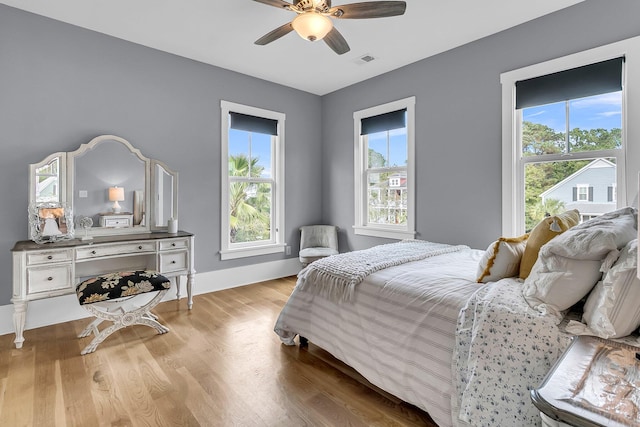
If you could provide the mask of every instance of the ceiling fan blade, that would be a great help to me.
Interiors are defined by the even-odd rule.
[[[373,1],[371,2],[353,3],[332,7],[329,11],[332,17],[340,19],[356,19],[375,18],[396,16],[404,14],[406,7],[406,1]]]
[[[257,45],[265,45],[278,39],[292,31],[293,31],[293,26],[292,28],[291,22],[289,22],[277,28],[266,34],[254,42]]]
[[[340,32],[334,27],[323,39],[328,46],[336,53],[339,55],[341,55],[349,51],[350,51],[350,47]]]
[[[269,5],[283,9],[287,9],[292,6],[292,4],[284,1],[282,0],[254,0],[254,1],[268,5]]]

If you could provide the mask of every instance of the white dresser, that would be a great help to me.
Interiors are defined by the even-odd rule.
[[[194,254],[194,234],[182,231],[175,234],[160,232],[105,236],[95,236],[93,240],[83,241],[75,239],[43,244],[38,244],[31,241],[18,241],[12,249],[13,261],[13,293],[15,340],[16,348],[21,348],[24,341],[23,335],[26,318],[27,306],[29,301],[75,293],[75,286],[84,279],[109,272],[149,269],[158,271],[165,276],[173,279],[177,297],[180,298],[180,281],[175,279],[183,275],[187,277],[187,308],[192,309],[192,289],[195,271],[193,266]]]

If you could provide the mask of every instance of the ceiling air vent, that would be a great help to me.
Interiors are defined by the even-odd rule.
[[[375,60],[375,57],[371,56],[373,55],[365,54],[358,59],[358,63],[362,64],[367,63],[368,63]]]

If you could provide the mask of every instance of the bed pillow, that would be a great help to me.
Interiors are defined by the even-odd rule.
[[[624,208],[601,216],[574,227],[550,241],[541,248],[539,256],[523,286],[523,295],[531,307],[540,311],[557,315],[561,320],[561,313],[585,297],[601,278],[602,272],[607,271],[618,257],[620,249],[637,236],[637,211],[632,208]]]
[[[522,279],[526,279],[537,259],[540,248],[552,239],[570,228],[578,224],[580,219],[578,210],[573,209],[553,216],[545,218],[536,225],[532,230],[527,241],[520,265],[519,276]]]
[[[526,244],[529,235],[526,234],[522,236],[513,238],[506,238],[502,237],[490,244],[480,261],[477,272],[477,283],[483,283],[497,281],[504,278],[517,276],[519,273],[520,263]]]
[[[629,335],[640,326],[640,280],[637,276],[637,254],[638,240],[634,239],[628,243],[621,252],[620,256],[614,265],[605,275],[603,281],[598,283],[589,296],[584,308],[583,321],[588,326],[588,333],[604,338],[617,338]]]

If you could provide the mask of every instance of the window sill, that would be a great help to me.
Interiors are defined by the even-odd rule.
[[[284,253],[286,244],[272,244],[257,247],[256,246],[244,248],[229,249],[221,250],[220,253],[221,260],[226,260],[242,258],[263,255],[279,253]]]
[[[416,233],[415,231],[401,230],[389,228],[376,228],[368,226],[354,226],[353,228],[356,235],[362,235],[366,236],[384,238],[401,240],[406,239],[411,239],[415,238]]]

